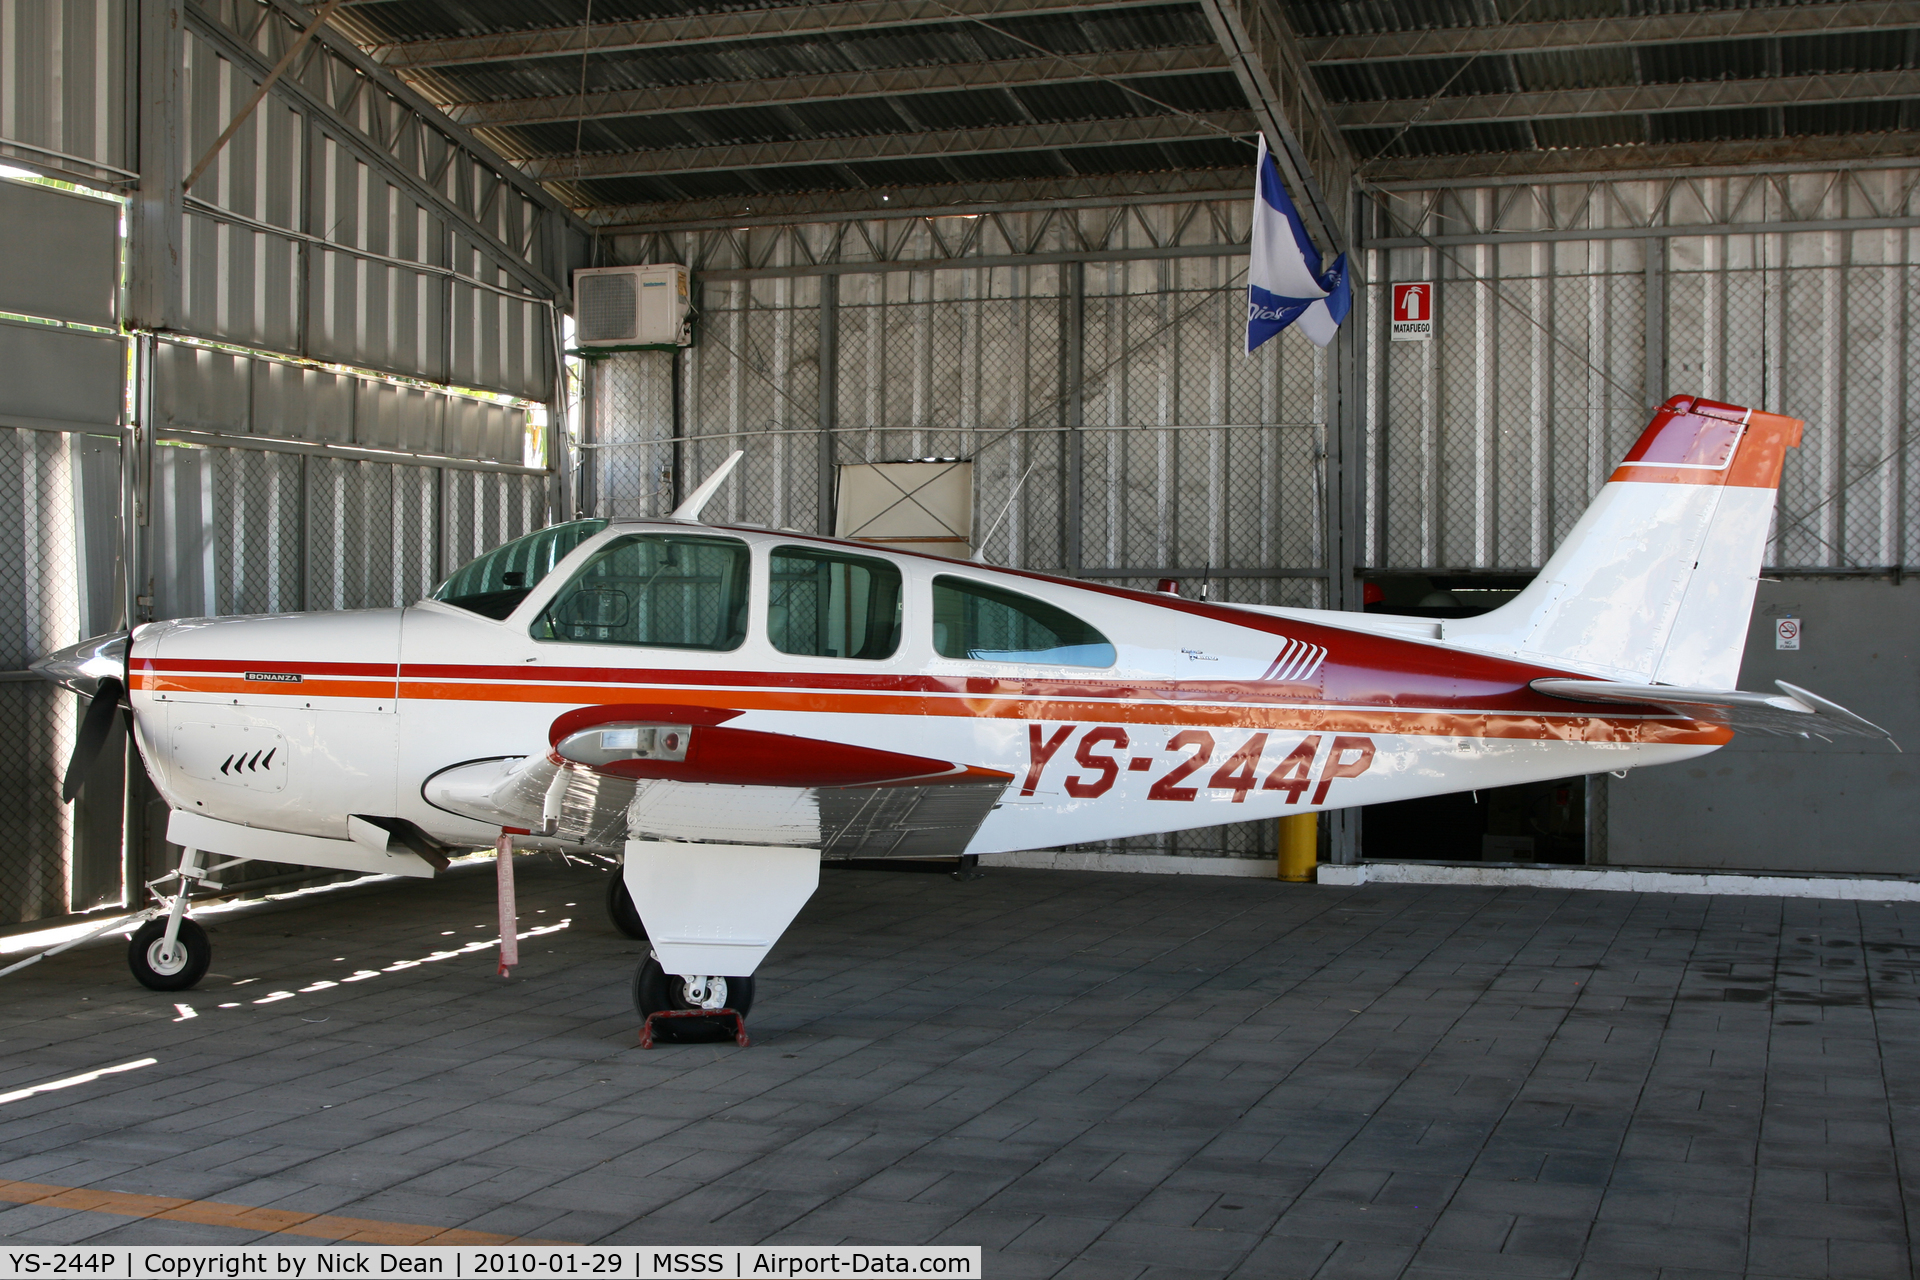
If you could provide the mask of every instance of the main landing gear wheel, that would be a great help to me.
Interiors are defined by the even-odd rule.
[[[633,902],[622,871],[616,871],[611,878],[606,895],[606,908],[609,919],[615,929],[626,937],[637,940],[645,940],[648,936],[645,926]]]
[[[211,945],[205,931],[191,919],[180,920],[176,941],[170,953],[165,945],[166,919],[148,921],[131,936],[128,951],[128,963],[134,977],[144,986],[157,991],[179,991],[193,988],[207,972],[211,957]]]
[[[656,958],[650,955],[636,970],[632,990],[634,1007],[643,1020],[658,1012],[729,1008],[745,1019],[754,999],[754,979],[749,976],[708,977],[705,999],[696,1001],[689,996],[689,978],[666,974]],[[662,1020],[654,1025],[654,1038],[660,1042],[703,1043],[730,1040],[736,1036],[732,1019],[683,1018]]]

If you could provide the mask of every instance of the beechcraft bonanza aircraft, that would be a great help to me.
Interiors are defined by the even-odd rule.
[[[748,1007],[753,973],[816,887],[821,859],[993,854],[1679,761],[1714,751],[1739,730],[1821,736],[1886,733],[1834,704],[1783,682],[1774,694],[1733,691],[1786,448],[1799,444],[1800,420],[1679,396],[1666,403],[1536,580],[1505,607],[1477,618],[1441,621],[1203,602],[797,534],[697,523],[725,467],[668,519],[563,523],[508,543],[468,565],[413,608],[163,621],[60,651],[35,669],[93,700],[69,776],[69,793],[125,699],[145,766],[173,810],[167,836],[186,849],[176,890],[131,941],[135,976],[158,990],[192,987],[208,966],[206,935],[184,916],[188,883],[208,878],[207,856],[428,876],[445,854],[515,836],[520,848],[615,852],[653,950],[634,981],[638,1012]]]

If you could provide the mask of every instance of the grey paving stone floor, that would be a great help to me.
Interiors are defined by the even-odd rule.
[[[637,1047],[627,985],[641,950],[604,923],[599,872],[522,861],[522,925],[564,926],[523,943],[524,967],[503,982],[486,951],[429,958],[490,934],[491,870],[279,904],[216,923],[214,973],[195,992],[161,996],[133,985],[117,945],[77,951],[0,982],[0,1093],[147,1056],[156,1064],[0,1105],[0,1178],[586,1242],[978,1243],[991,1280],[1434,1277],[1713,1278],[1910,1276],[1920,1145],[1920,906],[1452,887],[1323,888],[1244,880],[1001,869],[966,884],[938,875],[835,870],[762,971],[751,1046]],[[23,1242],[246,1242],[244,1231],[0,1205],[0,1237]]]

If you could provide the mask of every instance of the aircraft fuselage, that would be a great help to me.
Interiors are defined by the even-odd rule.
[[[432,600],[405,609],[193,620],[148,625],[134,635],[129,673],[139,741],[157,785],[173,807],[244,825],[343,840],[349,814],[402,817],[449,846],[490,845],[501,827],[430,800],[426,783],[467,762],[525,758],[567,712],[639,706],[641,721],[724,712],[726,728],[791,738],[791,779],[777,753],[766,777],[672,783],[692,790],[660,801],[664,836],[752,843],[771,793],[809,786],[809,763],[829,744],[930,758],[1007,775],[1004,789],[964,846],[976,854],[1071,844],[1676,761],[1715,749],[1730,731],[1661,710],[1583,706],[1530,690],[1532,679],[1579,673],[1369,629],[1366,617],[1301,610],[1264,612],[765,530],[638,522],[615,524],[583,543],[503,619]],[[652,531],[740,541],[752,565],[737,647],[725,651],[534,637],[536,619],[574,571],[614,537]],[[898,647],[881,659],[789,653],[770,641],[769,557],[780,547],[848,551],[898,567]],[[941,654],[931,596],[936,576],[1042,600],[1110,638],[1112,663],[1100,667]],[[528,828],[524,846],[581,847],[582,838]]]

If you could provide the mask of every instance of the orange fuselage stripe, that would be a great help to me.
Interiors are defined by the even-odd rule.
[[[178,692],[240,694],[252,696],[266,695],[291,699],[305,697],[354,697],[392,700],[396,695],[396,682],[393,678],[371,681],[310,677],[298,684],[271,684],[229,678],[141,673],[135,673],[132,678],[133,687],[155,693]]]
[[[794,690],[643,687],[631,688],[553,683],[479,683],[444,681],[402,681],[397,695],[406,700],[591,705],[643,699],[648,703],[767,711],[1140,724],[1608,743],[1665,743],[1717,745],[1731,738],[1731,730],[1682,719],[1614,717],[1576,713],[1550,717],[1527,712],[1441,710],[1270,704],[1211,705],[1144,700],[1121,701]],[[396,698],[394,684],[315,680],[296,693],[264,690],[259,685],[215,677],[134,674],[136,690],[307,697]]]

